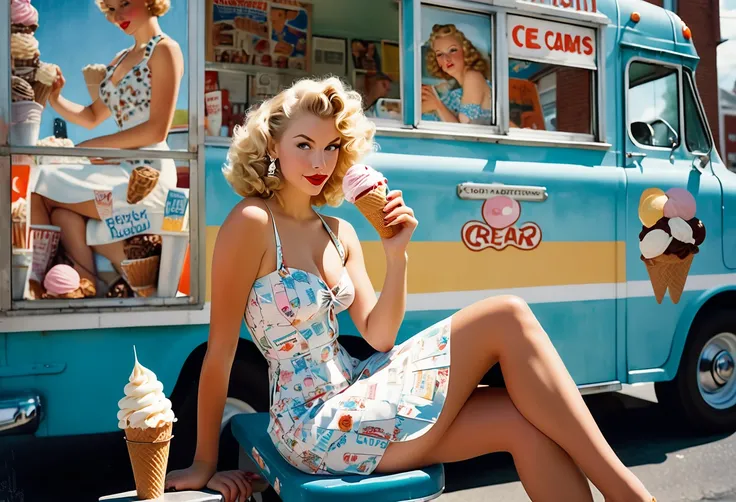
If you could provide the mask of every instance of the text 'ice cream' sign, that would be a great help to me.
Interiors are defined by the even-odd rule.
[[[509,57],[519,59],[552,64],[596,70],[596,34],[594,29],[540,19],[513,15],[508,15],[508,47]]]
[[[151,222],[145,209],[140,211],[133,209],[131,211],[117,214],[109,218],[104,219],[110,233],[111,238],[115,240],[121,239],[144,233],[151,229]]]
[[[579,12],[597,13],[597,0],[519,0],[520,3],[538,4],[551,6],[567,10]]]
[[[484,221],[469,221],[462,228],[461,235],[463,243],[472,251],[480,251],[487,248],[502,250],[510,246],[523,250],[531,250],[536,248],[542,240],[542,230],[536,223],[527,222],[518,226],[514,225],[519,219],[521,210],[519,202],[506,196],[498,196],[486,200],[481,208]]]

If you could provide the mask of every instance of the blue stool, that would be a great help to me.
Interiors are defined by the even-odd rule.
[[[269,418],[268,413],[247,413],[234,416],[231,421],[232,432],[240,446],[255,463],[259,463],[252,453],[254,448],[260,455],[267,469],[260,472],[275,489],[284,502],[343,502],[347,499],[351,502],[373,502],[428,501],[440,496],[445,486],[443,464],[438,464],[425,468],[401,473],[389,474],[327,476],[306,474],[287,463],[276,449],[267,433]]]

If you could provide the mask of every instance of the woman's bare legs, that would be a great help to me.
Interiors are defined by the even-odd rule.
[[[96,278],[89,276],[95,269],[93,249],[86,245],[86,219],[100,219],[96,206],[92,200],[80,203],[72,204],[60,203],[34,193],[31,197],[32,210],[31,208],[32,223],[43,225],[52,224],[61,227],[61,238],[62,244],[72,260],[79,266],[75,267],[82,277],[88,278],[95,283]],[[93,247],[94,251],[108,259],[120,274],[120,263],[126,259],[123,241]]]
[[[85,217],[99,220],[100,218],[93,200],[77,203],[61,203],[42,196],[36,193],[31,193],[31,224],[46,225],[51,224],[50,214],[55,209],[66,209]]]
[[[390,444],[378,467],[379,472],[392,472],[427,464],[431,455],[432,461],[448,461],[459,456],[452,449],[453,445],[444,443],[450,450],[440,451],[442,437],[447,434],[480,380],[490,367],[500,361],[509,395],[515,406],[524,417],[540,431],[565,450],[609,501],[651,501],[652,497],[640,481],[619,460],[602,435],[568,372],[548,337],[525,302],[518,298],[506,296],[484,300],[460,311],[452,318],[451,353],[452,366],[447,396],[443,410],[436,424],[423,436],[413,441]],[[473,430],[465,433],[478,435],[478,430]]]
[[[566,452],[527,421],[516,408],[504,389],[478,388],[472,394],[448,429],[425,459],[428,464],[459,461],[497,451],[511,452],[520,479],[531,500],[568,502],[593,501],[587,480],[581,471]]]
[[[50,223],[61,228],[61,234],[60,239],[65,251],[74,263],[74,267],[82,278],[86,278],[97,286],[97,280],[95,270],[95,263],[93,251],[86,243],[86,225],[87,219],[79,214],[68,209],[56,208],[51,211],[50,218]]]
[[[109,260],[117,272],[122,275],[121,268],[121,262],[128,258],[125,254],[124,243],[123,241],[119,241],[113,243],[96,246],[93,247],[94,251],[101,255]]]

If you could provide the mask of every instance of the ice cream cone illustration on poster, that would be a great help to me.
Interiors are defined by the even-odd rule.
[[[706,235],[705,227],[699,219],[695,217],[696,205],[694,197],[685,189],[673,188],[665,192],[657,188],[649,188],[642,193],[638,209],[639,217],[643,227],[639,235],[639,244],[642,260],[646,265],[657,303],[661,304],[667,290],[673,303],[677,304],[681,297],[693,259]]]

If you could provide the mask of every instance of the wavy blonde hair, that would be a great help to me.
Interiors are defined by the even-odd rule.
[[[151,15],[156,17],[160,17],[166,14],[170,8],[171,3],[170,0],[147,0],[146,4]],[[107,6],[103,0],[95,0],[97,5],[102,12],[107,16],[110,14],[109,10]]]
[[[466,69],[472,69],[478,71],[487,78],[489,77],[489,65],[476,48],[454,24],[449,24],[445,25],[435,24],[432,28],[428,43],[431,50],[427,52],[426,61],[426,66],[429,74],[442,79],[449,80],[453,78],[441,69],[436,59],[433,46],[436,39],[451,36],[455,38],[462,46],[464,57],[464,62]]]
[[[363,113],[361,95],[345,87],[339,79],[333,77],[320,80],[303,79],[248,112],[244,125],[235,127],[227,163],[223,169],[224,175],[235,191],[243,197],[255,196],[266,199],[276,196],[281,203],[278,192],[281,187],[281,180],[277,175],[268,176],[269,148],[280,139],[290,120],[302,113],[311,113],[319,117],[333,119],[341,139],[336,167],[320,194],[312,198],[312,204],[316,206],[330,205],[337,206],[344,200],[342,181],[348,169],[374,148],[373,138],[375,133],[375,126]]]

